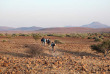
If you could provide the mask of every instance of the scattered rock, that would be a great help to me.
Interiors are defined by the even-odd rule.
[[[2,72],[1,68],[0,71],[1,72]]]
[[[26,66],[29,70],[30,67],[29,64],[26,64]]]
[[[14,70],[12,73],[13,74],[15,74]]]
[[[4,62],[3,65],[5,67],[6,67],[10,64],[8,63]]]
[[[62,62],[60,61],[58,61],[58,64],[62,65]]]

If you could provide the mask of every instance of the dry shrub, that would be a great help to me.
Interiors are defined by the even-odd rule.
[[[53,41],[57,44],[61,44],[63,43],[59,40],[55,40]]]
[[[101,44],[95,45],[91,45],[92,50],[96,50],[98,52],[104,53],[106,55],[108,54],[104,52],[108,52],[110,49],[110,40],[105,40],[107,41],[103,41]]]
[[[29,50],[27,51],[28,55],[29,53],[31,57],[38,56],[42,54],[43,52],[43,47],[38,44],[33,44],[35,45],[26,45],[24,46],[29,48]]]

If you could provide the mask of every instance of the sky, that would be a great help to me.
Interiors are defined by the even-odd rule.
[[[88,24],[96,21],[110,26],[110,0],[0,0],[0,26],[17,27],[29,27],[33,26],[40,27],[57,27],[74,26],[79,26]]]

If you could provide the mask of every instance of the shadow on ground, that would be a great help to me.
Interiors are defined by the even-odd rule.
[[[0,54],[5,54],[17,57],[28,57],[26,58],[31,57],[43,56],[52,57],[53,55],[46,53],[44,53],[45,49],[47,51],[49,50],[44,47],[38,44],[27,44],[23,46],[25,47],[23,48],[28,48],[25,52],[21,53],[14,52],[0,51]],[[101,56],[90,53],[84,52],[76,52],[67,50],[57,49],[58,52],[63,53],[67,53],[77,56],[82,56],[80,57],[85,56],[97,57],[101,57]],[[56,55],[56,54],[55,53],[55,55]]]
[[[76,52],[67,50],[57,49],[57,51],[65,53],[67,53],[77,56],[82,56],[80,57],[85,56],[97,57],[101,57],[101,56],[90,53],[84,52]]]
[[[15,52],[11,51],[13,52],[5,51],[0,51],[1,56],[3,54],[4,56],[4,54],[7,55],[13,56],[16,57],[27,57],[27,58],[41,56],[46,56],[51,57],[52,55],[45,53],[44,52],[45,48],[43,48],[43,46],[36,44],[26,44],[26,46],[25,44],[23,48],[27,48],[27,50],[26,51],[21,53],[19,52]],[[47,50],[47,49],[46,48],[46,50]]]
[[[28,44],[30,45],[26,45],[24,46],[30,49],[25,52],[29,54],[30,54],[31,57],[44,56],[52,57],[52,55],[45,53],[43,52],[46,50],[48,50],[39,44]]]
[[[17,57],[32,57],[29,55],[21,53],[9,52],[0,51],[0,54],[4,54]]]

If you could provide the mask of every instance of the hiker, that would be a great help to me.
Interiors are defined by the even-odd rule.
[[[47,39],[47,44],[50,45],[50,39],[51,38]]]
[[[49,39],[46,39],[46,44],[48,40]]]
[[[55,47],[55,43],[52,42],[51,44],[52,50],[53,51],[55,52],[54,45]]]
[[[44,36],[41,40],[43,46],[45,46],[45,39]]]
[[[46,40],[48,39],[44,39],[44,47],[46,44]]]

